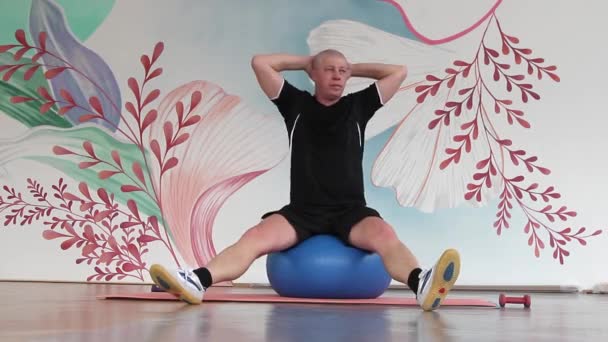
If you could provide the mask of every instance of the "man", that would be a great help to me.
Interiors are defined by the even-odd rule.
[[[451,249],[444,252],[433,268],[422,270],[413,254],[397,237],[392,227],[383,220],[377,211],[365,205],[362,164],[366,125],[375,112],[393,97],[406,77],[408,69],[404,66],[370,63],[350,64],[339,51],[325,50],[315,56],[298,56],[282,54],[258,55],[252,58],[252,66],[261,89],[277,107],[285,122],[289,137],[291,153],[291,180],[290,203],[279,210],[263,215],[260,223],[246,231],[238,241],[220,253],[204,267],[199,269],[170,271],[159,265],[152,265],[151,275],[156,284],[190,304],[196,304],[202,301],[205,289],[215,283],[233,280],[241,276],[257,258],[271,252],[284,250],[315,234],[334,234],[351,246],[378,253],[392,278],[408,285],[416,295],[419,304],[425,310],[432,310],[439,306],[459,276],[460,262],[458,253]],[[314,96],[294,87],[282,77],[281,72],[287,70],[305,70],[315,84]],[[365,77],[377,80],[365,89],[343,96],[345,85],[349,77]]]

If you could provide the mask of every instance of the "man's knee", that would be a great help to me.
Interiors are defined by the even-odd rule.
[[[368,217],[363,220],[354,227],[353,230],[358,230],[357,234],[374,247],[374,249],[378,249],[383,246],[390,245],[400,242],[395,231],[387,222],[380,218],[376,217]]]
[[[264,234],[262,230],[260,229],[260,225],[256,225],[246,230],[244,234],[240,237],[241,242],[250,243],[254,243],[263,239]]]
[[[295,243],[296,237],[289,224],[281,215],[274,215],[265,219],[265,220],[250,228],[241,236],[239,243],[247,248],[252,252],[258,255],[266,254],[278,250],[284,249]]]
[[[268,234],[264,232],[260,225],[256,225],[248,229],[240,238],[236,246],[240,250],[244,253],[252,256],[257,258],[264,253],[268,243],[265,239],[266,239]]]
[[[264,229],[264,227],[262,224],[258,224],[245,231],[245,233],[241,237],[239,242],[244,243],[250,246],[258,246],[262,245],[266,242],[267,243],[273,237],[269,234],[268,229]]]

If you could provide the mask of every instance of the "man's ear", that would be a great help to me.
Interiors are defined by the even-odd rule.
[[[316,82],[316,73],[314,69],[309,73],[309,75],[310,79],[314,82]]]

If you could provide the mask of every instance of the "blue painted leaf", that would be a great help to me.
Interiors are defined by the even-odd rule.
[[[76,107],[69,110],[65,115],[74,125],[81,124],[80,117],[90,114],[96,111],[89,105],[91,97],[97,97],[101,104],[106,121],[99,119],[89,121],[105,126],[114,132],[120,120],[121,97],[118,85],[112,71],[100,56],[80,43],[69,28],[63,10],[54,0],[38,0],[32,2],[30,17],[30,32],[37,46],[41,48],[39,38],[40,32],[46,32],[46,49],[48,53],[43,55],[44,64],[70,68],[49,79],[55,98],[59,99],[62,90],[67,90],[79,106],[91,109],[89,111]]]

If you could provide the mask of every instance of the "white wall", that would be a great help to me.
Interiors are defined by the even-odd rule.
[[[521,46],[533,49],[533,54],[558,67],[559,83],[544,80],[534,84],[542,99],[521,105],[533,127],[528,130],[504,125],[504,118],[493,121],[502,135],[513,140],[515,145],[538,157],[540,164],[553,170],[550,175],[537,178],[542,187],[555,186],[562,196],[553,206],[566,205],[578,214],[573,220],[549,226],[558,231],[570,224],[574,227],[587,227],[588,232],[606,228],[608,217],[604,196],[608,191],[605,174],[608,168],[605,108],[602,100],[607,91],[604,63],[608,56],[608,49],[603,42],[605,4],[600,2],[538,1],[518,1],[500,3],[496,13],[504,32],[521,38]],[[128,77],[139,75],[139,55],[151,52],[157,40],[166,43],[161,63],[165,73],[153,84],[162,90],[161,98],[175,88],[192,80],[205,80],[219,84],[229,93],[240,96],[256,115],[278,115],[257,87],[249,66],[249,59],[253,53],[277,51],[304,53],[310,50],[305,39],[310,31],[332,19],[349,19],[378,29],[405,32],[396,9],[385,3],[371,1],[367,4],[343,1],[344,14],[322,16],[309,7],[294,20],[298,6],[275,2],[273,24],[268,24],[268,9],[237,1],[201,3],[183,0],[173,3],[158,2],[154,8],[141,2],[118,2],[105,20],[84,44],[100,55],[111,68],[118,82],[124,102],[132,99],[127,86]],[[399,207],[392,192],[371,187],[367,188],[369,201],[395,226],[399,235],[413,250],[424,265],[431,264],[444,247],[456,247],[462,252],[463,266],[460,284],[561,285],[571,284],[588,287],[608,277],[600,262],[608,257],[606,234],[588,239],[586,247],[570,242],[567,247],[571,254],[562,266],[553,258],[546,231],[538,232],[546,245],[539,259],[527,244],[522,211],[516,207],[511,228],[498,237],[492,225],[495,219],[496,201],[483,208],[436,209],[430,213]],[[80,249],[60,250],[57,240],[48,241],[41,237],[45,224],[34,223],[27,226],[9,226],[0,228],[0,248],[5,256],[0,264],[0,279],[25,279],[82,281],[93,272],[92,266],[74,264],[81,253]],[[227,199],[218,212],[213,228],[213,244],[218,251],[232,243],[265,212],[282,206],[288,199],[288,163],[284,160],[274,168],[248,183]],[[494,3],[481,0],[452,22],[452,10],[437,2],[410,2],[410,19],[416,30],[430,38],[445,37],[468,26],[484,14]],[[67,175],[47,165],[24,159],[17,159],[5,164],[0,183],[27,193],[26,180],[30,176],[48,188],[61,176],[74,188],[79,182],[78,175]],[[400,119],[416,95],[410,92],[404,94],[374,122],[378,135],[368,138],[367,162],[371,163],[392,132],[390,118]],[[447,50],[448,62],[454,59],[472,60],[486,26],[485,22],[469,34],[448,43],[428,47],[430,51]],[[19,136],[33,132],[5,115],[0,115],[0,147],[7,146]],[[260,258],[238,282],[266,282],[264,258]],[[173,262],[165,247],[152,243],[145,262]],[[391,60],[399,50],[378,51],[371,49],[361,49],[354,57]],[[408,49],[402,57],[416,78],[416,66],[424,64],[420,56]],[[496,26],[491,24],[486,42],[497,49]],[[285,152],[285,146],[268,147],[270,139],[255,148]],[[447,64],[433,64],[427,67],[439,77]],[[504,90],[504,84],[498,84],[496,94],[518,98]],[[420,125],[426,125],[433,114],[421,112]],[[271,131],[286,143],[285,131]],[[380,33],[374,38],[389,40],[390,33]],[[43,149],[31,147],[28,154],[40,154]],[[231,11],[244,6],[255,6],[247,11]],[[408,156],[422,161],[427,155]],[[228,42],[235,37],[242,37],[240,42]],[[268,163],[278,162],[278,158],[269,158]],[[291,73],[294,80],[304,80]],[[379,24],[384,15],[387,23]],[[3,40],[0,45],[14,43]],[[236,32],[245,27],[245,34]]]

